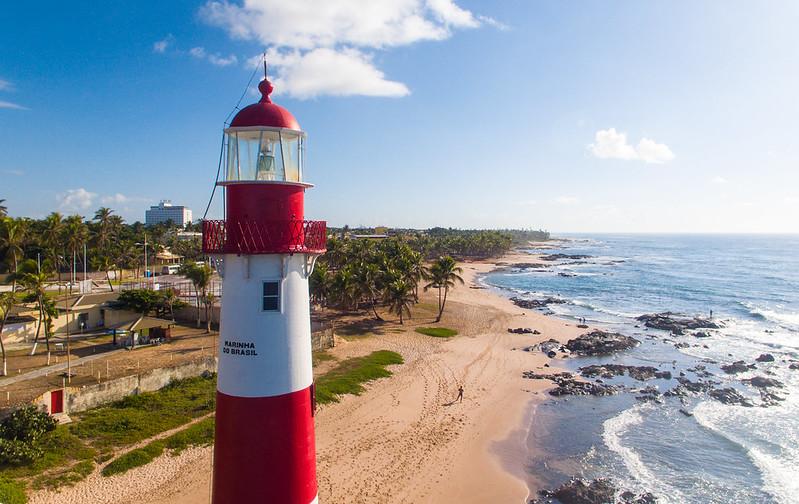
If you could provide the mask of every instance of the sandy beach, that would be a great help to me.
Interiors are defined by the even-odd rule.
[[[344,396],[339,403],[322,406],[316,415],[319,499],[327,503],[526,502],[531,476],[523,475],[524,443],[531,413],[549,382],[524,380],[521,373],[526,370],[557,370],[543,367],[548,360],[541,352],[526,352],[521,349],[551,337],[563,341],[584,332],[569,322],[520,308],[487,289],[477,288],[476,277],[504,263],[534,261],[529,254],[503,256],[502,261],[462,263],[465,284],[451,291],[441,326],[456,328],[461,334],[449,340],[424,336],[413,331],[414,326],[431,324],[431,316],[420,314],[403,327],[392,323],[373,336],[343,341],[329,352],[339,360],[383,349],[400,352],[406,363],[393,368],[393,376],[367,385],[367,391],[359,396]],[[165,455],[145,466],[111,478],[100,477],[97,470],[86,480],[59,493],[39,492],[32,497],[30,503],[107,503],[190,504],[209,502],[212,447],[187,450],[177,457]],[[542,333],[534,336],[508,333],[507,328],[530,327]],[[459,383],[465,388],[463,403],[454,403]],[[434,301],[431,291],[423,296],[423,302]]]

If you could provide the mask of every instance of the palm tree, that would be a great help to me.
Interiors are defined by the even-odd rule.
[[[423,289],[438,288],[438,298],[439,312],[435,322],[439,322],[443,314],[449,288],[454,286],[456,282],[463,284],[464,282],[460,275],[462,272],[462,268],[458,267],[454,259],[449,256],[444,256],[435,261],[430,268],[430,282]],[[442,297],[442,289],[443,291],[443,300]]]
[[[206,297],[206,292],[211,280],[213,272],[210,266],[204,263],[201,265],[194,263],[185,263],[180,268],[178,273],[186,277],[193,283],[196,292],[197,320],[197,326],[199,329],[201,322],[201,303]],[[210,325],[207,331],[210,332]]]
[[[313,301],[322,305],[326,305],[331,290],[332,278],[327,263],[318,261],[315,266],[312,274],[309,280],[310,286],[310,291]]]
[[[213,312],[213,308],[216,301],[216,296],[211,292],[207,292],[203,298],[204,303],[205,307],[206,317],[206,333],[210,333],[211,331]]]
[[[80,250],[87,241],[88,239],[88,229],[81,216],[79,215],[74,215],[65,219],[65,225],[66,243],[74,258],[78,257]]]
[[[53,212],[45,218],[41,236],[41,241],[46,250],[46,254],[50,257],[53,266],[58,274],[59,284],[61,279],[61,266],[63,262],[61,255],[63,248],[64,223],[61,214],[57,212]]]
[[[411,287],[407,282],[400,280],[396,280],[387,286],[385,294],[385,300],[388,305],[390,313],[397,314],[399,317],[400,324],[403,324],[403,315],[407,314],[409,319],[411,315],[410,310],[415,301]]]
[[[7,216],[7,208],[4,204],[6,200],[4,199],[0,199],[0,218],[3,218]]]
[[[12,256],[13,267],[12,292],[16,290],[16,275],[18,272],[18,260],[24,256],[24,248],[27,236],[27,222],[22,219],[15,219],[5,217],[2,222],[2,228],[0,228],[0,247],[6,248],[8,254]]]
[[[110,271],[115,269],[116,265],[112,259],[106,254],[104,254],[99,256],[95,256],[92,260],[92,266],[94,270],[100,271],[104,271],[106,275],[107,280],[109,287],[112,292],[114,291],[113,285],[110,278]]]
[[[38,323],[32,349],[30,356],[34,355],[38,344],[38,340],[41,328],[46,318],[46,311],[45,300],[47,295],[46,290],[48,276],[47,272],[37,271],[35,272],[28,272],[23,274],[21,280],[24,291],[28,293],[28,299],[36,302],[38,306]],[[49,332],[45,326],[45,336],[47,351],[47,365],[50,364]]]
[[[360,296],[365,297],[370,301],[371,307],[375,317],[379,321],[383,320],[377,312],[376,307],[377,299],[381,292],[381,272],[377,264],[372,263],[368,264],[361,264],[357,276],[357,282],[360,292]]]
[[[97,223],[98,228],[96,235],[98,248],[102,251],[105,251],[107,247],[112,234],[111,219],[113,212],[110,208],[102,207],[95,212],[94,219]]]
[[[7,376],[7,359],[2,333],[5,325],[15,301],[14,294],[10,292],[0,293],[0,351],[2,351],[2,376]]]

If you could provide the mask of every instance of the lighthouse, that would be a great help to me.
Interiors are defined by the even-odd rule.
[[[225,219],[203,221],[203,251],[214,258],[223,283],[221,304],[217,395],[212,504],[308,504],[317,502],[314,420],[314,397],[308,279],[318,256],[326,250],[326,222],[304,220],[304,193],[311,185],[304,180],[305,136],[293,114],[271,101],[272,84],[266,78],[257,86],[262,96],[259,102],[241,109],[224,132],[224,176],[216,183],[225,190]]]

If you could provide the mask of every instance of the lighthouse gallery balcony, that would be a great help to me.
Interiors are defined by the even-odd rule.
[[[277,221],[264,221],[248,220],[244,221],[204,220],[202,224],[203,240],[203,252],[207,254],[268,254],[299,253],[322,254],[326,251],[326,221],[287,220]]]

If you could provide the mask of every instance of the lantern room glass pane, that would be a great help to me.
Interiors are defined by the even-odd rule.
[[[227,133],[226,181],[280,181],[301,182],[302,178],[303,151],[302,136],[294,132],[283,130],[232,131]]]
[[[294,182],[300,182],[299,155],[298,156],[299,143],[299,137],[295,135],[285,135],[281,135],[282,142],[281,142],[283,158],[285,168],[286,180]]]

